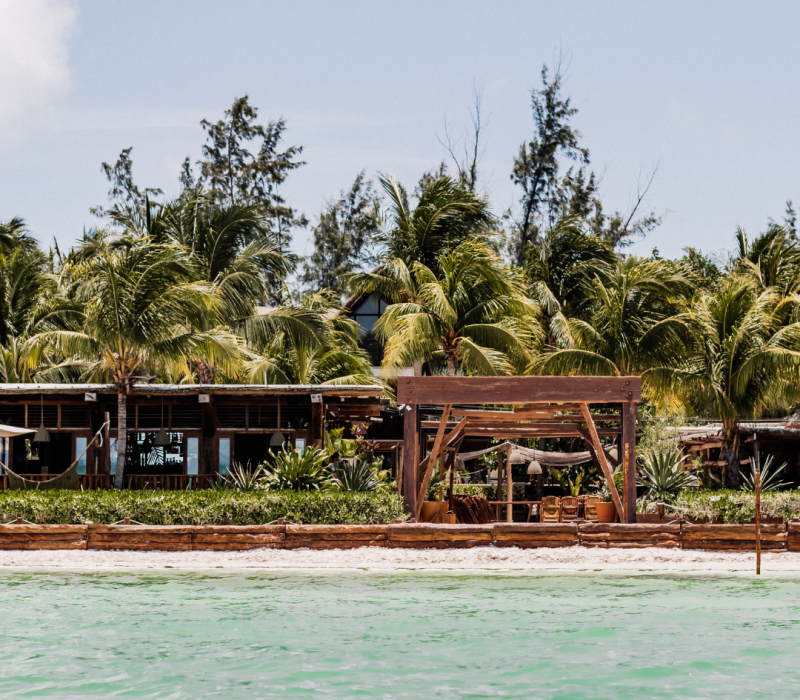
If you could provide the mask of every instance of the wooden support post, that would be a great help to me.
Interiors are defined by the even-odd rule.
[[[623,450],[622,454],[627,456],[627,462],[624,466],[626,477],[625,502],[625,523],[636,523],[636,419],[637,413],[636,404],[632,402],[624,402],[622,406],[622,424],[623,432],[622,436]]]
[[[395,446],[396,453],[395,466],[395,470],[397,482],[397,491],[398,495],[403,496],[404,493],[403,488],[404,464],[404,452],[402,443]]]
[[[602,469],[610,489],[611,495],[621,522],[626,522],[623,507],[615,484],[613,479],[613,475],[607,461],[606,455],[602,448],[596,428],[587,404],[581,404],[582,411],[589,433],[590,438],[593,444]]]
[[[324,411],[324,405],[321,401],[318,403],[311,403],[311,439],[312,445],[319,448],[323,448],[324,438],[324,425],[323,421]]]
[[[506,471],[506,487],[507,491],[506,520],[508,522],[513,522],[513,480],[511,460],[511,453],[512,449],[510,446],[506,451],[506,463],[505,467]]]
[[[503,500],[503,481],[504,471],[502,462],[503,456],[502,452],[498,452],[497,473],[496,500],[497,501],[496,508],[496,520],[500,522],[502,513],[502,506],[500,502]]]
[[[417,491],[418,437],[417,424],[418,406],[411,404],[404,412],[403,479],[404,505],[405,511],[415,517],[417,510]]]
[[[439,519],[440,524],[444,522],[444,516],[447,510],[444,505],[444,450],[443,446],[440,446],[439,453],[439,512],[440,510]]]
[[[760,501],[761,486],[760,473],[760,461],[757,456],[755,463],[755,472],[754,476],[755,488],[755,518],[756,540],[756,573],[760,576],[761,560],[761,524]]]

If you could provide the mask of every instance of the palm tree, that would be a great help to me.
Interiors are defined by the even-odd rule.
[[[393,176],[381,176],[380,182],[389,200],[390,208],[384,219],[381,233],[378,237],[378,243],[383,245],[385,259],[400,259],[408,266],[416,262],[436,271],[440,253],[453,249],[465,240],[488,237],[491,232],[490,227],[494,222],[487,200],[480,197],[448,176],[442,175],[431,180],[422,187],[415,208],[411,209],[405,191]]]
[[[293,256],[281,253],[269,231],[269,224],[259,206],[236,203],[224,205],[214,204],[210,194],[198,188],[185,190],[179,198],[163,205],[153,206],[147,202],[145,209],[129,207],[112,214],[116,224],[131,235],[147,236],[155,243],[179,245],[189,252],[196,281],[207,285],[219,302],[219,314],[229,331],[240,335],[249,342],[264,343],[278,334],[286,334],[310,347],[320,347],[320,334],[325,334],[319,319],[302,308],[263,306],[276,279],[283,280],[296,267]],[[191,358],[200,384],[214,384],[217,369],[202,358]]]
[[[713,413],[722,419],[725,439],[724,453],[727,459],[731,484],[737,487],[739,468],[737,427],[742,420],[759,418],[769,411],[790,409],[800,397],[800,323],[784,323],[788,307],[797,307],[797,297],[786,298],[773,287],[760,292],[758,282],[744,276],[734,276],[723,280],[714,292],[699,296],[684,317],[691,334],[685,360],[676,366],[655,367],[648,373],[650,382],[663,392],[674,392],[701,415]]]
[[[457,364],[465,371],[486,375],[509,374],[524,367],[529,360],[532,346],[542,336],[535,306],[524,294],[521,279],[505,266],[495,252],[484,241],[464,241],[439,257],[437,266],[438,274],[422,263],[416,261],[409,267],[396,257],[388,264],[374,289],[393,302],[376,324],[377,337],[386,343],[383,366],[390,376],[400,368],[424,361],[444,360],[447,374],[453,376]]]
[[[358,324],[345,315],[337,294],[331,291],[312,294],[303,300],[301,307],[309,316],[317,316],[315,326],[325,331],[317,336],[318,342],[308,342],[306,338],[281,331],[275,333],[262,344],[259,355],[246,363],[245,381],[249,383],[302,384],[361,385],[381,383],[372,373],[370,359],[366,352],[358,347]]]
[[[745,231],[741,228],[737,229],[736,237],[737,243],[737,255],[730,266],[732,271],[751,277],[761,291],[771,288],[785,295],[795,293],[800,279],[800,248],[795,240],[791,240],[782,226],[772,225],[765,233],[757,237],[753,242],[749,242]]]
[[[681,305],[693,291],[690,278],[683,266],[667,261],[629,258],[619,262],[608,277],[595,276],[587,293],[594,298],[588,320],[577,318],[564,319],[555,329],[557,337],[555,346],[548,352],[535,359],[529,368],[530,373],[556,374],[622,375],[642,375],[646,383],[648,370],[655,366],[673,366],[681,357],[686,331],[686,321],[680,317]]]
[[[64,272],[80,282],[79,293],[85,304],[76,330],[45,330],[32,338],[30,345],[69,358],[83,367],[83,380],[110,381],[115,385],[118,398],[118,435],[115,486],[122,488],[125,464],[127,417],[127,397],[136,382],[152,378],[161,370],[168,372],[187,371],[190,358],[202,357],[232,373],[241,358],[240,342],[228,332],[214,329],[220,317],[220,305],[209,286],[196,281],[198,274],[187,251],[181,247],[156,244],[147,238],[113,237],[99,232],[94,241],[94,249],[90,257]]]
[[[594,299],[591,283],[594,278],[605,280],[610,279],[618,257],[599,236],[585,232],[574,218],[561,221],[544,236],[539,245],[529,247],[525,269],[526,275],[530,283],[530,296],[538,302],[549,319],[548,342],[553,345],[560,329],[566,324],[566,319],[573,317],[587,319]]]

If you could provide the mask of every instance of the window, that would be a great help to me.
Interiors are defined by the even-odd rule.
[[[87,462],[87,454],[83,454],[87,447],[87,437],[75,437],[75,453],[76,459],[79,459],[77,468],[78,474],[86,474]]]
[[[229,473],[231,451],[230,438],[219,438],[219,456],[218,473],[224,475]]]
[[[110,438],[110,454],[111,458],[110,473],[111,475],[115,475],[116,471],[117,451],[117,446],[118,442],[117,438]]]
[[[187,475],[197,475],[199,467],[199,438],[195,437],[191,437],[187,439]]]
[[[298,452],[303,453],[306,447],[306,438],[296,438],[295,443],[295,448]]]

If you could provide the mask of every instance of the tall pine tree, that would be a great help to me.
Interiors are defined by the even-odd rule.
[[[317,226],[313,228],[314,252],[306,259],[302,282],[313,292],[328,288],[342,295],[343,289],[341,274],[371,268],[378,262],[372,243],[374,235],[378,232],[378,218],[379,196],[374,192],[372,182],[365,179],[365,174],[363,170],[356,178],[349,190],[342,191],[338,199],[327,202]]]

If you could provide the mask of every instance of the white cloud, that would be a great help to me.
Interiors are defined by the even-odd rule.
[[[68,52],[68,40],[75,24],[76,10],[70,0],[0,0],[0,146],[16,144],[27,130],[47,120],[52,103],[66,93],[69,85]]]

